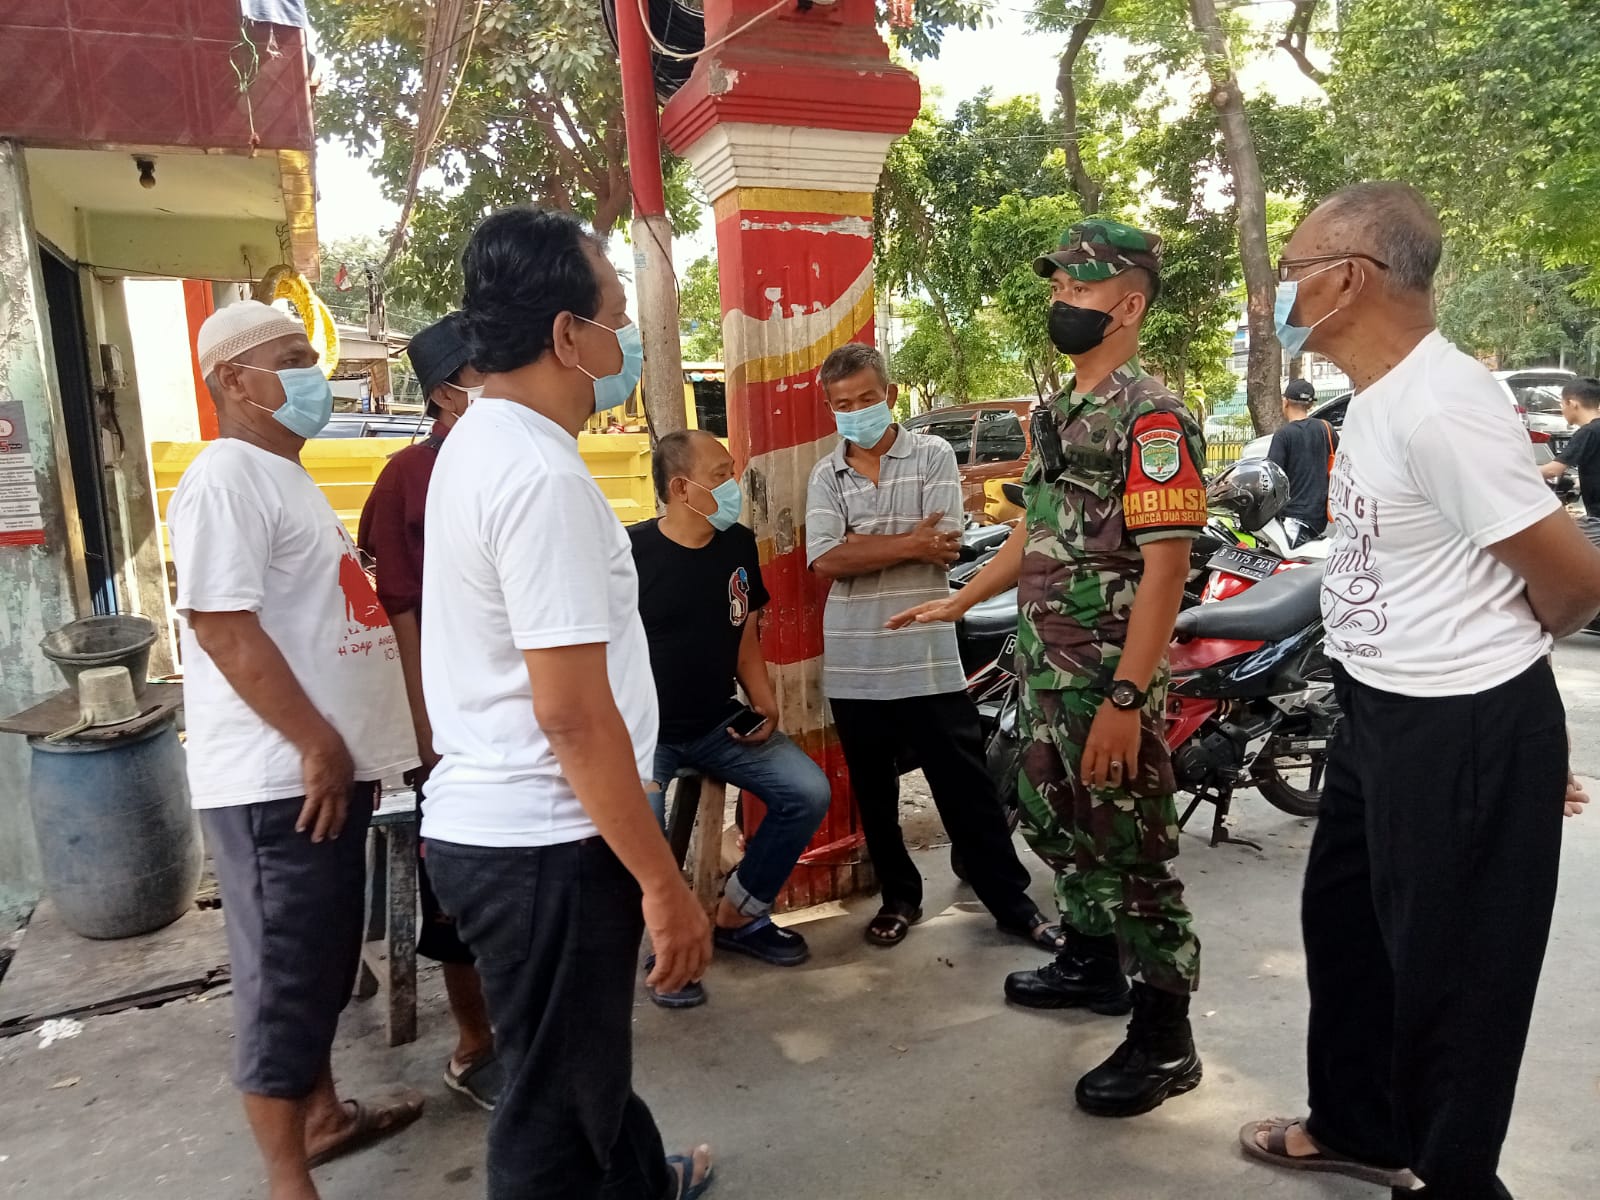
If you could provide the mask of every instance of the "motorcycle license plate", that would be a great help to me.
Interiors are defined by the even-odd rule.
[[[1237,547],[1226,547],[1217,551],[1209,561],[1208,567],[1255,581],[1265,580],[1275,572],[1282,560],[1276,555],[1248,550]]]

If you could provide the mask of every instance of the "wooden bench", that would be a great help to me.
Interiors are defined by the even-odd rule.
[[[668,838],[679,866],[683,867],[692,846],[694,853],[694,869],[691,885],[696,896],[708,912],[715,908],[721,895],[723,882],[721,866],[723,829],[726,799],[726,784],[685,769],[677,774],[670,798]]]
[[[369,837],[367,925],[355,995],[367,1000],[377,993],[381,976],[388,996],[387,1029],[390,1047],[414,1042],[417,1036],[417,867],[419,815],[413,792],[386,792],[372,822]]]
[[[417,853],[419,816],[413,792],[386,792],[370,826],[368,856],[368,897],[366,931],[355,995],[362,1000],[376,996],[381,983],[387,993],[387,1030],[389,1046],[405,1045],[417,1039]],[[668,837],[680,868],[694,849],[693,892],[708,912],[716,906],[722,892],[721,850],[727,786],[691,772],[680,772],[669,794]]]

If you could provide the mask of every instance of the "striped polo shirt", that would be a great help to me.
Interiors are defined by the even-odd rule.
[[[965,688],[953,624],[946,623],[916,624],[894,632],[883,627],[890,616],[920,603],[949,596],[947,568],[933,563],[908,562],[856,577],[833,580],[824,615],[824,691],[829,698],[883,700],[957,692]],[[894,535],[910,532],[928,515],[944,513],[939,529],[957,531],[962,518],[962,497],[954,451],[943,439],[898,428],[896,439],[882,458],[877,486],[847,464],[843,440],[816,465],[809,479],[806,527],[807,565],[844,543],[847,534]]]

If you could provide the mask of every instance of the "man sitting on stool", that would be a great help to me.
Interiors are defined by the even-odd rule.
[[[774,900],[829,809],[831,790],[824,771],[778,729],[779,713],[753,617],[767,602],[754,535],[738,522],[742,498],[731,455],[714,437],[699,430],[670,433],[659,442],[653,464],[654,487],[666,510],[662,517],[629,529],[639,580],[639,606],[648,641],[662,721],[653,774],[664,790],[680,768],[688,767],[752,792],[767,808],[738,869],[730,875],[715,915],[715,946],[780,966],[799,965],[810,955],[803,937],[770,922]],[[697,981],[678,993],[649,993],[663,1007],[693,1007],[706,999]],[[733,697],[736,682],[765,724],[741,731],[729,726],[742,707]]]

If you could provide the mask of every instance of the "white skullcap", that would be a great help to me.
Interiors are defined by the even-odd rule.
[[[204,321],[197,334],[197,352],[202,377],[208,377],[218,364],[231,361],[255,347],[282,337],[298,334],[304,336],[304,326],[280,310],[255,300],[243,300],[217,310]]]

